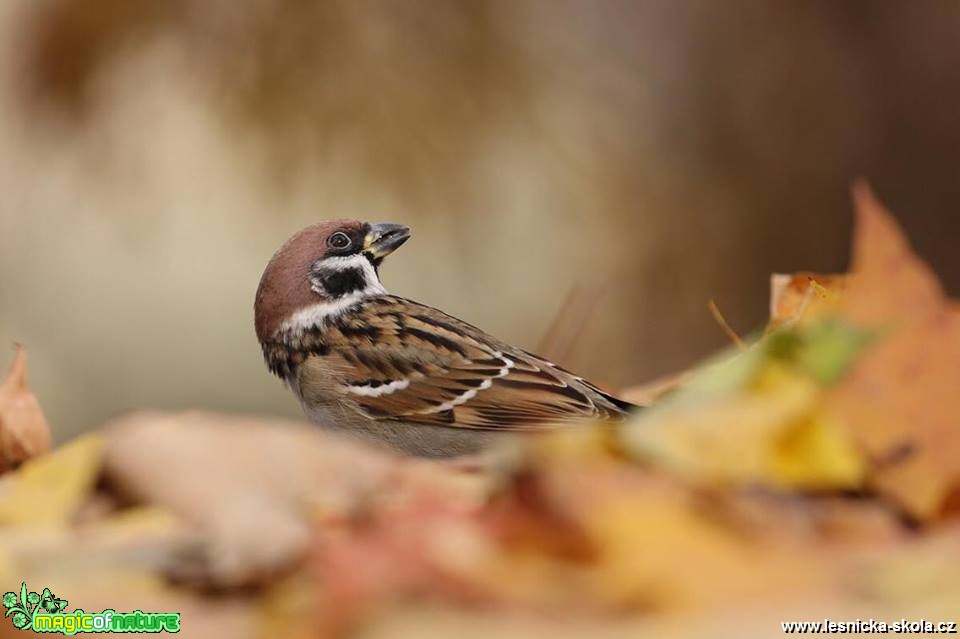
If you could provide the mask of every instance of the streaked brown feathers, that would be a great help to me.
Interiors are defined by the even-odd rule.
[[[372,420],[483,430],[530,430],[591,418],[622,418],[629,405],[599,390],[588,382],[543,359],[491,337],[479,329],[431,307],[389,294],[366,298],[316,329],[277,335],[285,347],[263,348],[272,369],[301,383],[301,394],[318,403],[341,401]]]

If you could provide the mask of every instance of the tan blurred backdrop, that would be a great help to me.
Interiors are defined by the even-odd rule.
[[[32,354],[32,380],[60,439],[134,407],[192,407],[297,415],[297,405],[264,370],[252,328],[251,303],[261,270],[275,248],[299,227],[330,216],[409,223],[415,236],[383,269],[387,288],[444,309],[520,345],[536,349],[574,284],[604,291],[586,328],[562,363],[616,388],[683,367],[725,342],[705,308],[714,297],[735,329],[746,332],[762,324],[770,271],[843,269],[850,223],[846,186],[858,174],[869,177],[955,294],[960,288],[960,258],[956,257],[960,91],[960,4],[954,2],[712,1],[309,2],[301,0],[4,0],[0,5],[0,343],[23,342]]]

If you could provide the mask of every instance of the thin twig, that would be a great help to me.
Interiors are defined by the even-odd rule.
[[[746,350],[746,346],[742,340],[737,334],[729,325],[721,313],[715,301],[711,299],[708,303],[708,307],[713,317],[723,331],[735,346],[741,351]]]

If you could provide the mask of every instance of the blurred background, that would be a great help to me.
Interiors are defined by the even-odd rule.
[[[384,282],[391,291],[436,306],[527,348],[537,349],[574,288],[593,311],[573,347],[555,354],[563,364],[616,389],[688,366],[727,341],[705,308],[713,297],[735,330],[746,334],[764,322],[770,272],[844,270],[851,222],[847,188],[855,176],[868,177],[954,294],[960,292],[958,143],[960,139],[960,4],[953,2],[699,0],[520,1],[92,0],[4,0],[0,5],[0,344],[23,342],[31,354],[31,380],[60,440],[130,409],[195,407],[297,416],[300,408],[263,366],[252,326],[253,295],[263,267],[275,249],[298,228],[331,216],[402,222],[414,228],[414,238],[384,265]]]

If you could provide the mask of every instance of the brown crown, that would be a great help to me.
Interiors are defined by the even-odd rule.
[[[285,320],[301,309],[321,301],[320,295],[310,288],[309,272],[312,264],[323,256],[327,249],[327,237],[338,230],[363,228],[364,223],[356,220],[340,219],[322,222],[302,229],[285,242],[273,256],[263,272],[256,295],[254,308],[256,334],[262,343],[274,334]]]

